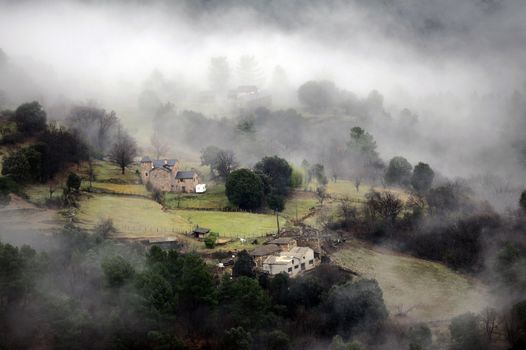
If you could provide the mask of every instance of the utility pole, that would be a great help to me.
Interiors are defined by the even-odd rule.
[[[275,210],[276,216],[277,230],[277,234],[278,236],[280,232],[280,228],[279,219],[278,211],[276,208]]]

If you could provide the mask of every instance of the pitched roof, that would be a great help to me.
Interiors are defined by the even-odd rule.
[[[288,237],[281,237],[272,240],[266,243],[271,244],[276,244],[278,245],[283,244],[287,244],[293,240],[294,240],[294,238]]]
[[[164,166],[164,161],[162,160],[153,160],[153,167],[155,168],[159,168]]]
[[[269,256],[269,257],[265,259],[264,264],[283,265],[287,265],[293,263],[294,259],[298,258],[293,256],[287,255],[281,255],[279,256]]]
[[[201,233],[205,234],[211,231],[210,230],[209,228],[202,227],[198,227],[193,230],[194,233]]]
[[[261,256],[270,255],[279,251],[280,251],[280,249],[277,245],[273,244],[266,244],[268,245],[264,245],[256,247],[255,249],[250,252],[250,255],[255,256]]]
[[[309,247],[295,247],[286,252],[280,253],[283,254],[288,254],[288,255],[296,257],[300,259],[306,256],[309,251],[311,251],[313,250]]]
[[[151,160],[149,156],[144,156],[141,160],[141,162],[151,162]]]
[[[192,171],[178,171],[175,177],[177,179],[192,179],[194,175],[194,172]]]

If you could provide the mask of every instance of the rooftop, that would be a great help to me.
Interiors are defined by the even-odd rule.
[[[284,255],[279,255],[281,256],[269,256],[264,262],[265,264],[282,265],[287,265],[291,263],[292,263],[295,258],[296,257]]]
[[[257,257],[262,256],[270,255],[280,251],[280,249],[277,245],[273,244],[268,244],[266,245],[259,246],[254,249],[254,250],[250,252],[250,255]]]
[[[193,230],[194,233],[201,233],[205,234],[211,231],[210,230],[209,228],[202,227],[198,227]]]
[[[313,250],[309,247],[295,247],[286,252],[284,252],[280,254],[293,256],[301,259],[301,258],[305,257],[308,252]]]
[[[194,175],[194,172],[192,171],[178,171],[175,177],[177,179],[192,179]]]
[[[287,244],[294,240],[294,238],[290,237],[279,237],[281,238],[274,239],[266,243],[271,244],[275,244],[279,245],[283,244]]]

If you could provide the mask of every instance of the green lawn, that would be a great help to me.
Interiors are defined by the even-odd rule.
[[[484,287],[470,280],[466,277],[451,270],[443,264],[383,251],[373,250],[361,243],[354,241],[346,248],[331,255],[332,260],[338,264],[349,268],[365,277],[374,278],[378,281],[383,292],[386,304],[391,313],[395,314],[400,310],[407,310],[414,307],[407,315],[424,321],[428,320],[447,319],[459,314],[470,311],[476,312],[485,306],[488,298]]]
[[[194,210],[171,210],[163,211],[159,204],[149,199],[123,196],[101,195],[94,195],[89,199],[81,202],[81,206],[76,219],[80,225],[86,228],[93,228],[99,220],[109,218],[113,220],[116,228],[122,236],[159,236],[190,231],[197,225],[207,227],[214,231],[219,233],[221,237],[258,237],[276,231],[276,218],[272,215],[268,215],[239,212],[204,211]],[[284,226],[285,220],[281,217],[280,223]]]
[[[200,194],[185,194],[167,193],[165,196],[165,203],[168,208],[173,209],[221,209],[230,207],[230,204],[225,194],[225,189],[224,184],[216,184],[212,183],[207,185],[207,192]]]

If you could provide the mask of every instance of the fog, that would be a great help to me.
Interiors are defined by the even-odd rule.
[[[521,184],[521,162],[516,143],[524,129],[524,102],[514,116],[510,107],[514,92],[524,95],[525,91],[526,26],[526,12],[522,1],[476,0],[454,1],[331,1],[320,3],[313,1],[281,1],[247,2],[232,0],[223,2],[195,1],[114,1],[0,1],[0,47],[6,55],[0,75],[1,108],[13,108],[22,102],[35,99],[43,103],[52,119],[66,116],[71,106],[90,102],[108,110],[114,110],[145,147],[152,129],[153,112],[139,109],[137,101],[143,91],[154,90],[162,103],[173,103],[177,111],[190,110],[204,113],[208,117],[235,117],[237,113],[218,105],[210,107],[202,104],[198,97],[210,90],[209,65],[211,57],[225,56],[230,68],[229,89],[241,85],[238,63],[242,56],[254,56],[258,66],[257,87],[271,91],[274,109],[294,107],[302,112],[296,97],[298,86],[310,80],[332,80],[339,89],[351,92],[360,98],[366,98],[373,89],[383,97],[382,108],[393,120],[405,107],[419,118],[413,134],[403,135],[393,131],[393,125],[377,121],[370,128],[376,138],[381,156],[385,161],[396,155],[405,155],[411,162],[426,161],[447,176],[473,176],[495,173]],[[275,78],[278,65],[281,70],[280,81]]]

